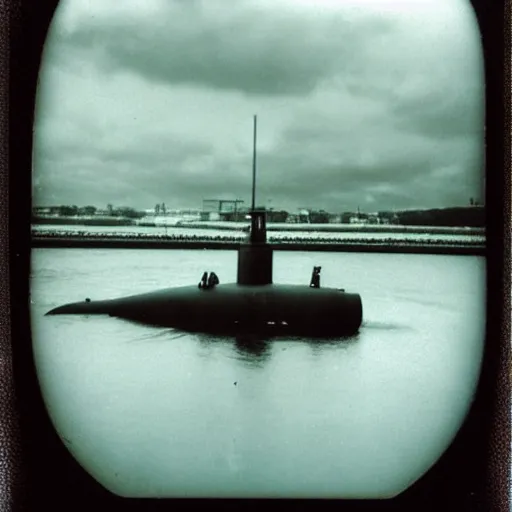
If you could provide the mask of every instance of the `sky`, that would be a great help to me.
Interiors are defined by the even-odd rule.
[[[256,204],[276,209],[316,208],[334,212],[433,208],[468,205],[471,197],[484,199],[484,87],[481,43],[476,18],[467,0],[61,0],[49,31],[41,66],[35,116],[33,159],[33,205],[38,206],[60,205],[131,206],[143,210],[164,202],[168,208],[201,208],[203,199],[241,199],[250,206],[252,177],[253,115],[258,115]]]

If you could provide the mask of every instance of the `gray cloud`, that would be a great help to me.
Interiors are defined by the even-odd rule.
[[[252,113],[260,115],[258,199],[264,204],[291,209],[304,205],[337,211],[362,207],[371,209],[462,205],[482,193],[482,85],[477,39],[465,17],[449,30],[436,24],[437,16],[448,22],[451,18],[432,0],[429,24],[418,13],[401,11],[376,12],[371,9],[318,12],[305,7],[248,2],[149,2],[134,9],[98,3],[96,15],[74,0],[67,12],[74,15],[57,17],[47,47],[38,101],[34,161],[34,199],[41,203],[130,204],[144,209],[162,201],[177,206],[200,207],[203,197],[250,198]]]
[[[313,91],[318,82],[343,68],[383,33],[392,30],[393,22],[370,16],[351,21],[335,11],[311,17],[311,11],[262,7],[256,2],[226,1],[216,3],[216,7],[208,9],[206,2],[192,2],[188,5],[168,2],[156,15],[134,20],[131,16],[102,19],[86,18],[71,31],[59,30],[60,44],[68,45],[80,54],[83,49],[93,49],[95,62],[104,73],[122,70],[131,71],[147,79],[170,84],[191,84],[252,94],[303,95]],[[346,72],[352,72],[349,65]]]

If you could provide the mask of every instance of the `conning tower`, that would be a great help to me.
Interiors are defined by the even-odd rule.
[[[241,285],[261,285],[272,284],[273,264],[273,252],[271,246],[267,243],[266,228],[266,212],[264,208],[255,208],[255,202],[256,180],[256,151],[257,129],[257,117],[254,115],[253,146],[253,171],[252,194],[252,205],[250,213],[250,218],[251,222],[248,240],[240,245],[238,253],[238,266],[237,283]]]

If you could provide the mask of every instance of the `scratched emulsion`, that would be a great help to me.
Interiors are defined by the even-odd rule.
[[[264,340],[245,337],[233,339],[154,328],[108,317],[44,316],[45,312],[57,305],[90,297],[94,300],[198,282],[204,270],[215,271],[222,283],[236,280],[236,252],[41,249],[33,251],[31,287],[32,329],[37,368],[46,403],[55,425],[74,457],[105,487],[123,496],[192,496],[387,497],[397,494],[421,476],[439,457],[452,440],[468,411],[479,373],[485,318],[485,258],[456,256],[320,253],[274,253],[274,282],[308,284],[312,265],[322,265],[322,284],[361,293],[365,313],[360,334],[347,340],[315,342],[309,339]]]

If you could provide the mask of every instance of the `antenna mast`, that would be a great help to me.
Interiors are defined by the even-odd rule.
[[[256,152],[257,130],[257,117],[258,116],[254,115],[253,141],[253,172],[252,195],[252,211],[256,210],[255,209],[255,199],[256,177]]]
[[[273,251],[271,246],[267,243],[266,236],[266,214],[264,209],[256,211],[256,153],[257,131],[257,116],[254,114],[253,149],[253,172],[252,195],[252,208],[250,214],[251,221],[250,232],[247,242],[240,245],[238,253],[238,261],[237,284],[242,285],[263,285],[272,284]]]

